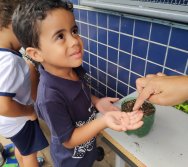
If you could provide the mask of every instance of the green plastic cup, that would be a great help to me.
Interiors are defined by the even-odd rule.
[[[143,110],[144,114],[143,119],[142,119],[144,123],[141,127],[135,130],[131,130],[125,131],[128,135],[134,134],[138,136],[139,137],[143,137],[147,135],[150,131],[154,123],[155,115],[156,107],[155,109],[154,105],[146,101],[145,101],[141,108]],[[124,100],[121,104],[121,111],[124,112],[132,112],[132,109],[136,100],[135,98],[128,98]],[[129,108],[128,110],[126,109]]]

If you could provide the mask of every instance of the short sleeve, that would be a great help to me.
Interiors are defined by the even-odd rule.
[[[55,143],[62,144],[62,143],[70,138],[75,127],[76,126],[74,126],[65,103],[63,102],[60,103],[53,101],[50,102],[46,102],[45,104],[39,105],[39,107],[38,109],[37,107],[37,113],[39,110],[39,117],[41,116],[45,121],[51,132],[51,134],[52,142]],[[40,112],[39,109],[40,107]]]
[[[16,93],[17,91],[20,87],[24,81],[24,75],[18,63],[16,63],[14,59],[14,55],[7,55],[0,59],[0,68],[1,66],[0,75],[1,76],[0,83],[0,96],[8,96],[12,97],[16,96]]]

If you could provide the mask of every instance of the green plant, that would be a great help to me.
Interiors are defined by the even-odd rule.
[[[174,106],[175,108],[182,111],[186,113],[188,113],[188,101],[185,101],[184,103]]]

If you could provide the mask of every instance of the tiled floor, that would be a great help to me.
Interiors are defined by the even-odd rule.
[[[92,166],[94,167],[114,167],[115,161],[115,155],[113,151],[102,141],[101,142],[100,135],[97,140],[98,144],[99,145],[103,147],[105,151],[105,156],[104,160],[99,162],[94,162],[96,163]],[[49,147],[39,152],[39,156],[41,156],[45,158],[45,163],[43,167],[53,167],[52,164],[49,152]],[[49,135],[50,137],[48,129],[45,124],[41,121],[40,120],[41,127],[43,130],[48,140],[49,140]],[[10,143],[10,141],[0,136],[0,142],[4,145],[5,145],[9,143]]]

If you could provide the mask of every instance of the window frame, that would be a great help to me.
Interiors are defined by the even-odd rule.
[[[184,23],[188,23],[188,5],[184,5],[170,4],[162,3],[146,2],[134,0],[116,0],[114,3],[114,0],[80,0],[80,4],[83,5],[104,9],[122,12],[141,16],[145,16],[149,17],[163,19],[178,22]]]

